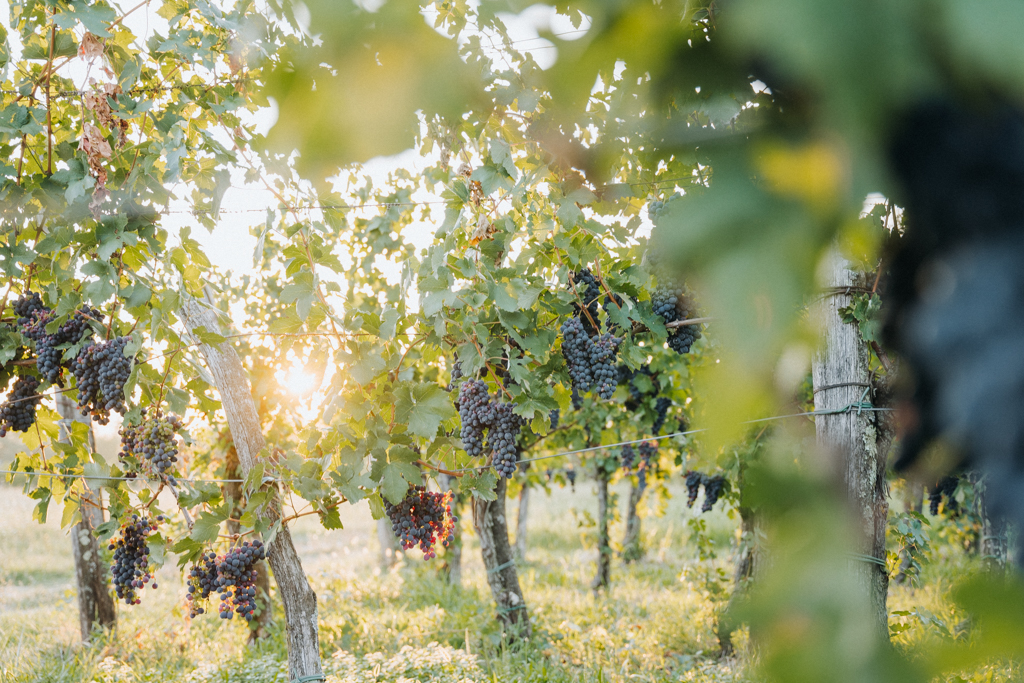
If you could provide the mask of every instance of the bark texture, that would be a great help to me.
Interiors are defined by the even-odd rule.
[[[596,593],[608,587],[610,580],[610,568],[611,552],[609,530],[610,507],[609,502],[609,482],[610,476],[604,469],[599,467],[597,473],[598,513],[598,554],[595,578],[590,586]]]
[[[268,636],[273,620],[268,566],[266,560],[261,560],[256,565],[257,576],[255,584],[257,608],[256,618],[247,622],[249,627],[249,644]],[[244,512],[245,507],[242,495],[242,485],[238,482],[224,483],[223,489],[224,497],[231,507],[231,513],[226,525],[229,534],[236,534],[240,532],[240,524],[238,520]],[[243,478],[237,452],[229,433],[223,436],[227,443],[225,451],[225,470],[227,479]]]
[[[741,535],[736,549],[733,590],[726,607],[719,617],[716,630],[720,648],[720,655],[724,657],[732,656],[735,652],[731,635],[738,626],[730,617],[737,603],[745,596],[757,570],[757,553],[755,520],[752,509],[742,507],[738,509],[741,517]]]
[[[518,508],[514,555],[517,561],[526,562],[528,522],[530,488],[528,483],[524,481],[518,497]]]
[[[627,503],[626,524],[625,532],[622,543],[622,558],[627,564],[643,559],[644,551],[641,534],[641,519],[636,511],[647,487],[646,477],[638,476],[635,481],[631,479],[630,495]]]
[[[288,638],[289,673],[292,679],[323,675],[318,642],[318,613],[316,596],[310,586],[292,541],[287,525],[282,524],[277,534],[268,544],[269,558],[284,608]],[[216,346],[200,343],[199,348],[216,383],[243,473],[247,476],[260,460],[260,453],[266,445],[261,429],[248,377],[234,349],[226,341]],[[181,311],[183,320],[190,333],[200,326],[209,332],[219,333],[217,312],[194,299],[186,296]],[[275,484],[272,489],[275,494],[270,504],[265,507],[264,519],[272,523],[281,520],[279,493]]]
[[[832,457],[845,486],[849,505],[859,522],[862,531],[859,546],[850,551],[864,557],[851,560],[851,569],[855,574],[874,613],[878,636],[888,639],[887,612],[886,606],[888,575],[884,565],[886,524],[888,504],[885,476],[886,456],[893,436],[886,413],[852,409],[841,413],[815,416],[818,449]],[[825,343],[816,356],[813,365],[814,407],[816,411],[841,410],[853,404],[873,401],[868,348],[861,338],[857,325],[843,322],[838,310],[851,304],[851,296],[840,290],[859,284],[846,263],[836,252],[830,256],[830,294],[823,299],[822,310],[825,332]]]
[[[95,628],[112,629],[116,626],[116,610],[109,583],[109,566],[103,561],[94,529],[104,522],[101,492],[89,490],[88,480],[83,480],[82,504],[80,509],[82,520],[72,528],[71,537],[79,608],[80,630],[83,643],[88,643]],[[74,421],[89,424],[88,444],[91,451],[95,451],[95,442],[90,419],[82,416],[76,408],[75,403],[67,394],[56,394],[57,410],[62,419],[59,437],[61,442],[70,443],[70,434],[63,421]]]
[[[454,535],[443,557],[442,570],[448,583],[454,586],[461,586],[461,563],[463,547],[463,536],[461,523],[456,521],[454,531]],[[444,491],[454,492],[451,504],[453,513],[457,517],[461,519],[464,503],[464,495],[453,491],[455,479],[449,475],[441,473],[438,477],[439,484]]]
[[[474,526],[480,542],[482,556],[487,575],[487,580],[497,607],[497,614],[506,637],[511,640],[529,638],[533,634],[530,621],[509,542],[506,515],[506,479],[499,477],[495,489],[496,500],[489,501],[474,497],[472,501]]]
[[[1001,575],[1005,570],[1008,553],[1008,538],[1005,520],[991,517],[987,510],[985,495],[985,479],[980,477],[976,483],[977,489],[976,499],[982,522],[981,536],[979,548],[986,570]]]

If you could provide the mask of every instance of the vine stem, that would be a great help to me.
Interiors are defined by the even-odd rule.
[[[465,473],[456,472],[440,468],[423,460],[415,460],[416,464],[418,465],[439,473],[458,478],[463,477]]]
[[[611,291],[604,280],[600,270],[599,263],[595,261],[594,271],[607,297],[621,310],[622,307],[617,300],[616,296]]]
[[[498,374],[494,372],[493,368],[485,357],[483,352],[476,339],[474,338],[470,338],[484,363],[485,366],[490,374],[496,378],[496,383],[501,390],[502,390],[511,402],[515,400],[501,381]]]
[[[181,350],[181,346],[171,353],[161,382],[159,398],[157,402],[158,407],[161,403],[162,404],[165,392],[165,386],[173,362],[174,356]]]

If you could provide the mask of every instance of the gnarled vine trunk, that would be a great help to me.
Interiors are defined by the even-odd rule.
[[[736,551],[733,581],[733,590],[726,607],[719,616],[716,628],[716,634],[719,641],[720,655],[724,657],[732,656],[735,651],[731,635],[737,626],[731,617],[736,605],[744,596],[757,570],[756,526],[753,511],[748,508],[740,507],[739,511],[741,518],[741,533]]]
[[[487,580],[497,607],[497,616],[502,625],[505,636],[511,640],[530,638],[532,632],[529,616],[519,581],[509,542],[506,515],[506,500],[507,485],[504,477],[499,477],[495,489],[496,500],[488,501],[474,496],[472,502],[474,525],[480,543],[482,556],[487,575]]]
[[[292,679],[322,677],[323,673],[319,650],[318,612],[316,597],[303,570],[286,524],[282,523],[276,535],[268,544],[269,558],[284,609],[288,638],[289,673]],[[266,444],[261,430],[249,380],[233,347],[226,341],[216,346],[199,342],[199,348],[216,383],[243,473],[246,477],[260,460],[260,454]],[[186,295],[181,310],[182,318],[190,334],[200,327],[211,333],[219,333],[217,311]],[[275,484],[269,487],[273,496],[264,509],[263,518],[272,524],[281,520],[281,508],[278,488]]]
[[[851,567],[871,605],[878,635],[887,641],[889,636],[886,607],[888,574],[885,564],[885,539],[888,505],[885,477],[886,457],[893,433],[886,414],[849,406],[869,407],[872,398],[868,348],[856,324],[843,322],[839,310],[851,304],[848,287],[856,286],[855,275],[836,251],[830,255],[830,292],[821,305],[825,328],[825,343],[816,355],[813,364],[814,405],[815,411],[842,411],[815,417],[818,449],[834,458],[844,483],[849,505],[860,523],[861,533],[858,547],[852,549]]]
[[[609,485],[610,475],[600,466],[597,472],[598,514],[598,553],[595,577],[591,586],[595,593],[608,587],[610,579],[610,563],[612,550],[610,546],[609,527],[610,506],[609,501]]]
[[[272,612],[269,573],[266,561],[261,559],[256,565],[257,578],[255,582],[257,609],[256,617],[248,622],[249,634],[248,640],[250,644],[269,635],[269,630],[272,624]],[[225,483],[223,487],[225,501],[229,502],[232,510],[226,525],[229,534],[237,534],[240,530],[239,520],[245,509],[245,505],[242,496],[242,485],[238,481]],[[242,476],[236,449],[228,433],[227,438],[228,444],[225,450],[225,470],[227,479],[238,479]]]
[[[116,610],[109,583],[109,567],[103,560],[94,530],[103,522],[102,497],[100,492],[91,490],[88,486],[88,480],[83,480],[82,504],[80,510],[82,520],[71,529],[71,536],[79,610],[80,630],[83,643],[88,643],[95,628],[113,629],[116,625]],[[57,393],[56,398],[57,410],[61,417],[59,440],[63,443],[70,443],[70,429],[63,421],[78,421],[89,425],[88,442],[91,451],[95,451],[95,442],[90,419],[82,416],[76,408],[74,401],[67,394]]]
[[[641,533],[641,520],[638,514],[637,509],[646,489],[646,477],[637,477],[635,481],[631,479],[630,495],[627,503],[626,524],[625,532],[622,543],[622,558],[628,564],[643,558],[644,551]]]
[[[985,497],[985,477],[979,477],[976,481],[976,501],[977,509],[982,521],[981,535],[979,550],[986,570],[1001,575],[1005,570],[1008,554],[1008,537],[1005,519],[994,518],[988,514]]]

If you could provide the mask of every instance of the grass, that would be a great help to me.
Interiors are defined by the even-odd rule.
[[[373,681],[557,681],[574,682],[751,681],[750,667],[743,658],[719,660],[714,632],[716,606],[702,584],[709,563],[698,563],[687,520],[693,516],[678,488],[665,491],[674,495],[649,502],[665,514],[644,518],[645,560],[629,565],[614,561],[611,589],[597,596],[589,589],[596,557],[593,528],[579,524],[597,512],[591,483],[580,482],[575,492],[563,488],[531,496],[528,560],[520,565],[520,577],[536,633],[531,643],[511,648],[501,639],[477,546],[467,518],[462,587],[446,585],[433,562],[424,562],[414,553],[386,573],[377,566],[376,529],[365,505],[344,510],[344,530],[327,532],[307,517],[293,527],[294,539],[318,598],[322,652],[330,683]],[[14,488],[1,487],[0,514],[6,522],[0,529],[0,683],[216,682],[287,683],[285,640],[279,604],[270,638],[248,647],[244,625],[212,618],[189,620],[183,608],[183,585],[173,566],[159,570],[159,591],[146,591],[140,607],[119,606],[119,627],[87,647],[80,646],[70,541],[52,520],[43,526],[30,520],[31,503]],[[922,587],[892,586],[889,609],[912,611],[954,624],[956,616],[949,611],[948,592],[956,576],[972,561],[960,553],[945,553],[927,565]],[[738,522],[717,510],[704,516],[719,557],[714,564],[730,572],[731,542]],[[924,617],[892,617],[913,624],[894,640],[907,648],[939,636],[941,628]],[[1007,681],[1021,672],[1005,666],[979,672],[972,680]],[[612,538],[621,538],[624,524],[615,522]],[[626,489],[617,487],[619,505],[625,505]],[[743,633],[735,639],[743,652]]]

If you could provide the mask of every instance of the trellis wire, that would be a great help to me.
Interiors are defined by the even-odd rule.
[[[595,446],[521,460],[519,462],[533,462],[584,453],[699,433],[707,431],[707,428],[682,431],[664,435]],[[740,424],[751,424],[797,417],[808,417],[840,414],[853,411],[862,412],[886,412],[894,409],[889,408],[875,407],[866,402],[859,401],[838,409],[800,412],[745,421]],[[161,481],[157,479],[149,479],[142,477],[123,477],[77,474],[64,474],[48,472],[32,472],[9,470],[0,470],[0,474],[13,474],[98,480],[148,481]],[[179,481],[190,483],[245,483],[243,479],[203,479],[175,478]],[[468,472],[488,469],[491,465],[484,465],[447,471],[454,473]],[[264,482],[284,483],[285,480],[269,478]]]

